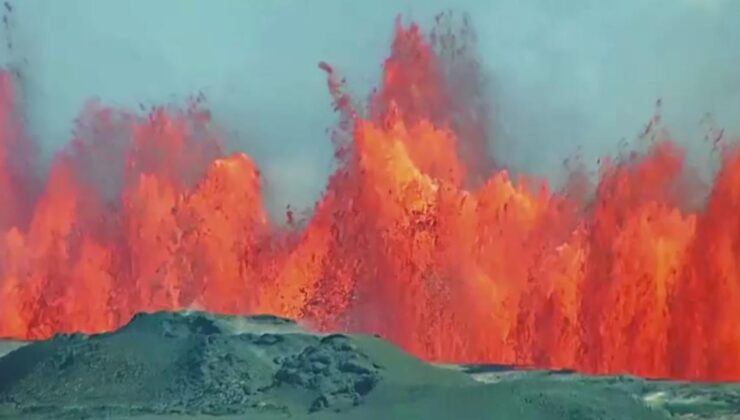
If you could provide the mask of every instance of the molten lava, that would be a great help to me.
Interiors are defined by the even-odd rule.
[[[73,140],[42,172],[23,126],[10,73],[0,74],[0,336],[38,340],[62,332],[97,332],[115,329],[137,312],[196,307],[224,313],[268,312],[306,320],[317,328],[378,333],[425,359],[452,362],[489,362],[572,368],[593,373],[627,372],[646,376],[714,380],[740,380],[740,152],[729,148],[723,151],[721,166],[704,205],[698,209],[686,204],[697,192],[690,187],[682,150],[668,141],[656,141],[647,153],[604,163],[597,183],[590,187],[577,172],[565,189],[554,191],[533,178],[513,179],[486,159],[486,105],[476,94],[477,73],[469,71],[470,53],[450,32],[438,31],[428,38],[417,27],[398,24],[381,85],[364,108],[354,104],[331,66],[322,63],[342,122],[335,134],[338,166],[310,219],[283,226],[270,221],[263,206],[259,170],[246,154],[224,155],[217,131],[200,105],[179,109],[157,108],[146,117],[93,104],[83,111]]]

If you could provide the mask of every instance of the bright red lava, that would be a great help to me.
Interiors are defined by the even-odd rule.
[[[338,166],[309,220],[272,223],[263,207],[259,169],[246,154],[223,155],[218,132],[201,105],[180,109],[158,108],[146,116],[100,106],[89,106],[82,113],[73,141],[55,157],[44,177],[19,115],[13,79],[6,71],[0,81],[0,336],[38,340],[62,332],[98,332],[116,329],[138,311],[197,308],[226,313],[272,313],[305,320],[318,329],[378,333],[420,357],[434,361],[510,363],[602,373],[626,372],[645,376],[713,380],[740,380],[740,152],[729,146],[722,151],[721,166],[701,207],[686,205],[703,193],[693,188],[682,149],[668,141],[655,141],[646,153],[603,163],[599,179],[593,185],[576,171],[565,189],[554,191],[533,178],[512,179],[505,170],[495,170],[486,157],[485,103],[476,97],[478,79],[471,50],[466,48],[465,31],[450,31],[442,17],[429,37],[414,25],[397,25],[390,57],[385,61],[382,84],[362,109],[343,91],[343,83],[330,66],[322,63],[341,121],[334,135]]]

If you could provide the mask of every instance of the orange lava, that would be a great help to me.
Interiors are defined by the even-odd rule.
[[[318,329],[378,333],[426,360],[510,363],[602,373],[627,372],[644,376],[713,380],[740,380],[740,151],[727,147],[707,199],[699,208],[689,206],[687,197],[696,195],[680,148],[667,141],[656,141],[646,153],[604,163],[595,186],[576,171],[565,189],[555,191],[534,178],[513,178],[486,159],[485,103],[476,97],[477,72],[464,72],[472,62],[469,49],[439,22],[432,37],[399,22],[380,86],[364,107],[353,103],[333,67],[322,63],[341,122],[334,135],[338,166],[309,220],[291,220],[287,226],[271,221],[263,208],[260,173],[253,161],[244,154],[225,155],[208,113],[198,103],[184,109],[156,108],[146,117],[93,104],[84,109],[73,140],[42,172],[35,161],[33,144],[25,134],[10,73],[0,73],[0,336],[37,340],[61,332],[99,332],[115,329],[137,312],[195,307],[225,313],[273,313],[305,320]]]

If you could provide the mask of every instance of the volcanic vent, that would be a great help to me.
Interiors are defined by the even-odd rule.
[[[339,329],[378,333],[424,359],[452,362],[489,362],[575,368],[581,371],[714,380],[740,378],[740,155],[734,146],[723,150],[719,169],[704,207],[689,211],[685,203],[698,192],[691,190],[682,150],[670,141],[655,141],[646,153],[604,163],[592,194],[571,194],[576,183],[555,192],[542,181],[524,176],[516,180],[488,160],[485,117],[490,110],[478,93],[479,76],[468,26],[458,32],[443,15],[429,37],[416,25],[397,24],[390,54],[384,64],[382,82],[367,104],[357,104],[343,89],[343,81],[328,64],[329,87],[342,119],[335,134],[338,167],[309,219],[284,226],[269,219],[263,207],[258,168],[246,154],[223,155],[219,134],[202,105],[195,103],[182,109],[156,108],[146,116],[94,104],[83,110],[75,137],[45,170],[34,159],[32,142],[25,133],[10,72],[0,76],[0,336],[25,339],[45,338],[61,332],[102,332],[120,327],[138,312],[197,307],[228,314],[268,313],[306,320],[320,330]]]

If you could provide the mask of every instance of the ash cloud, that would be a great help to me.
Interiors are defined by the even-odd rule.
[[[656,100],[661,98],[664,123],[697,165],[709,167],[709,147],[702,140],[707,131],[706,114],[731,137],[740,137],[740,26],[740,3],[727,0],[629,0],[621,2],[578,0],[567,2],[505,0],[494,2],[464,0],[346,1],[202,2],[182,3],[175,0],[114,2],[71,0],[63,2],[8,2],[14,7],[12,31],[13,51],[5,50],[0,63],[23,62],[24,86],[30,129],[47,156],[68,142],[76,115],[90,97],[98,97],[103,103],[135,108],[139,105],[182,101],[195,92],[203,91],[231,146],[253,155],[265,174],[271,209],[277,213],[289,203],[298,208],[310,205],[318,197],[332,168],[332,151],[328,131],[335,123],[323,74],[316,70],[316,63],[324,59],[344,74],[354,94],[364,97],[379,80],[382,60],[387,55],[395,16],[399,13],[429,29],[436,13],[450,9],[469,13],[478,35],[478,51],[491,82],[491,100],[494,105],[492,149],[498,160],[515,169],[559,179],[563,174],[562,160],[577,153],[591,169],[600,155],[617,153],[622,142],[639,149],[638,135],[653,114]]]

